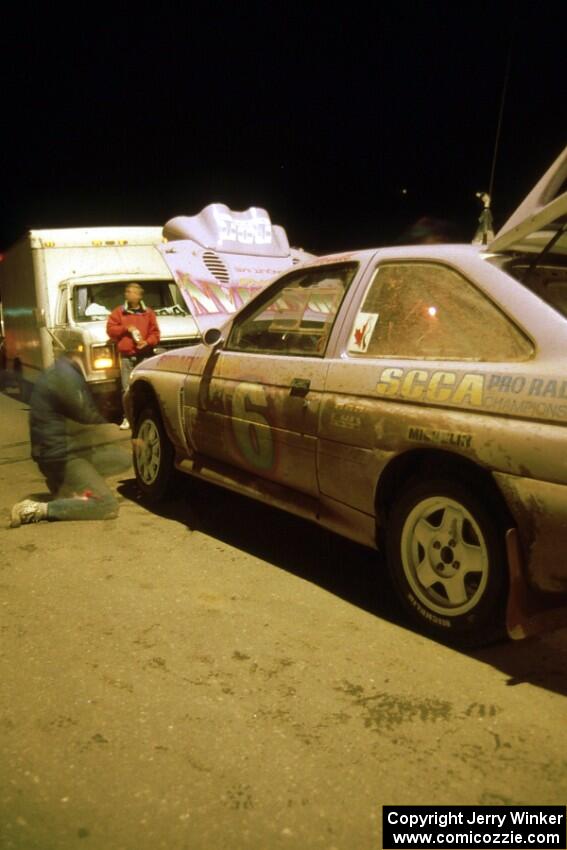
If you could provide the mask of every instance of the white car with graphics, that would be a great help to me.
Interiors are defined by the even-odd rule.
[[[152,358],[135,370],[126,402],[136,435],[135,470],[141,493],[150,501],[164,497],[178,472],[185,472],[296,513],[363,544],[386,550],[386,560],[402,603],[420,628],[457,644],[470,645],[490,641],[505,629],[515,638],[536,630],[546,607],[561,612],[567,590],[567,234],[566,150],[487,249],[453,245],[415,246],[366,250],[321,258],[284,273],[219,328],[206,331],[205,343]]]
[[[290,247],[285,228],[272,222],[267,211],[255,206],[243,211],[235,211],[220,203],[211,203],[195,216],[178,216],[168,221],[163,229],[163,243],[158,248],[173,278],[190,313],[201,332],[226,320],[227,316],[241,308],[255,295],[264,289],[269,282],[284,271],[313,257],[301,249]]]

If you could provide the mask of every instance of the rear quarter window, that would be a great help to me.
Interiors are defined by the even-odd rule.
[[[388,357],[490,361],[520,361],[528,359],[533,353],[532,344],[512,321],[480,291],[454,269],[435,263],[406,263],[385,263],[376,269],[351,332],[348,349],[350,354],[361,354],[372,357]]]

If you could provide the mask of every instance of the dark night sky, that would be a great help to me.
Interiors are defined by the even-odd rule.
[[[3,116],[0,133],[0,250],[30,227],[118,224],[162,224],[173,215],[194,213],[215,199],[239,210],[250,205],[266,206],[275,221],[286,226],[292,242],[318,252],[383,244],[393,240],[419,216],[429,214],[454,221],[457,237],[471,240],[479,211],[474,192],[488,187],[498,114],[510,42],[511,62],[494,190],[494,215],[498,226],[566,143],[565,47],[567,4],[549,0],[545,4],[426,2],[374,6],[372,14],[360,3],[343,4],[338,14],[330,4],[286,3],[189,3],[182,6],[129,6],[88,4],[82,18],[20,5],[2,18],[0,61]]]

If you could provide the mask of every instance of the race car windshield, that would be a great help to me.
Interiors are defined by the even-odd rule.
[[[284,278],[268,300],[259,305],[251,315],[246,315],[234,324],[226,349],[258,353],[318,356],[324,356],[329,336],[342,301],[356,273],[357,264],[350,263],[332,268],[328,267],[298,271]]]

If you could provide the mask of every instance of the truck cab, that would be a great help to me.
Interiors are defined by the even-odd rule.
[[[198,343],[207,327],[220,322],[280,273],[310,255],[290,248],[284,228],[272,223],[266,210],[254,207],[238,213],[219,203],[207,206],[195,216],[174,218],[163,227],[132,227],[80,228],[30,231],[6,253],[0,267],[0,290],[2,294],[3,341],[2,354],[5,367],[15,373],[25,396],[40,372],[64,351],[80,355],[84,376],[102,413],[111,421],[120,421],[122,414],[119,355],[113,342],[107,336],[106,323],[111,310],[123,303],[126,284],[139,283],[144,288],[144,302],[156,312],[161,337],[158,352]]]

